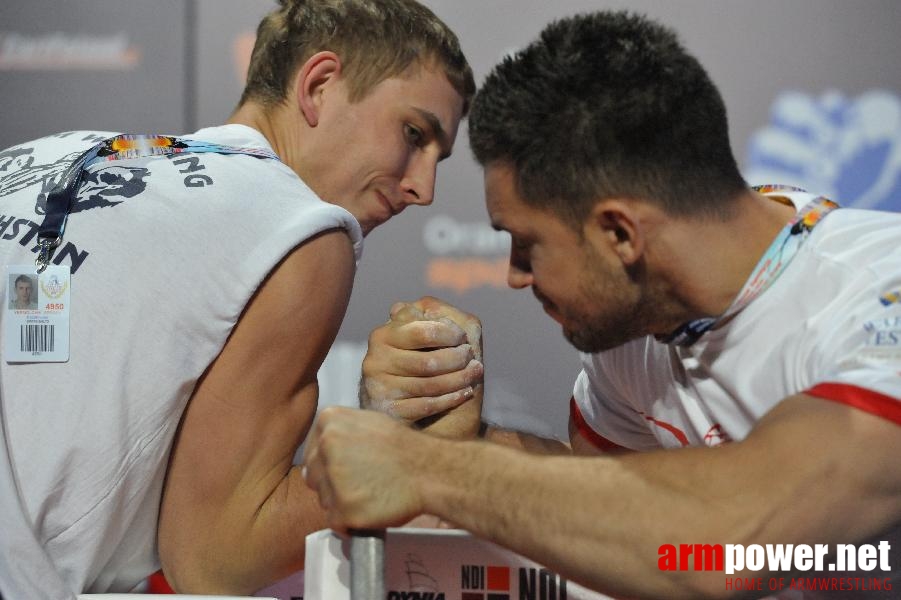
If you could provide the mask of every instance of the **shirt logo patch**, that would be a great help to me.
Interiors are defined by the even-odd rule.
[[[881,296],[879,300],[881,304],[885,306],[889,306],[895,303],[901,302],[901,288],[887,293]]]

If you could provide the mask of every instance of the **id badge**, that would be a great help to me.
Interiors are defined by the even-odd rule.
[[[41,273],[33,266],[6,266],[7,292],[5,300],[5,326],[4,352],[7,363],[65,362],[69,360],[69,315],[71,284],[70,270],[69,266],[49,266]]]

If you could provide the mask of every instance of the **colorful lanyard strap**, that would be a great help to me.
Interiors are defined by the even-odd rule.
[[[136,134],[124,134],[106,139],[82,153],[68,168],[60,181],[47,196],[45,217],[38,232],[38,255],[35,262],[39,274],[45,270],[55,249],[62,241],[67,219],[80,187],[84,171],[89,167],[99,162],[187,153],[243,154],[263,159],[280,159],[274,152],[261,148],[243,148],[168,136]]]
[[[840,206],[835,202],[821,196],[814,199],[801,209],[779,233],[758,262],[742,289],[728,309],[721,316],[696,319],[684,324],[662,341],[668,344],[683,346],[691,346],[705,333],[740,311],[768,288],[784,270],[795,256],[814,228],[828,214]],[[767,185],[751,188],[759,193],[786,192],[804,192],[804,189],[788,186]]]

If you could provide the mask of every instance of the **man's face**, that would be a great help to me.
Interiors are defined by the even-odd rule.
[[[511,247],[508,283],[515,290],[530,287],[548,315],[562,326],[564,336],[578,349],[585,352],[594,352],[613,348],[645,334],[642,307],[647,306],[641,286],[635,283],[614,253],[603,247],[597,248],[553,213],[524,204],[516,189],[513,169],[505,165],[490,165],[485,170],[486,200],[493,227],[511,233]]]
[[[20,281],[16,283],[16,293],[18,302],[23,303],[27,303],[30,301],[32,290],[32,283],[25,281]]]
[[[414,64],[400,76],[381,81],[360,100],[354,103],[348,102],[346,81],[327,91],[319,124],[312,130],[315,137],[314,149],[304,167],[303,179],[325,200],[343,207],[354,215],[366,234],[411,204],[428,205],[433,200],[437,163],[450,154],[462,114],[463,100],[439,69]]]

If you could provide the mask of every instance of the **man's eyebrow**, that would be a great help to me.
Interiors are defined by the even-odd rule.
[[[447,134],[437,116],[433,113],[424,109],[413,107],[414,109],[429,125],[442,150],[440,157],[441,161],[447,158],[451,155],[451,145]]]

